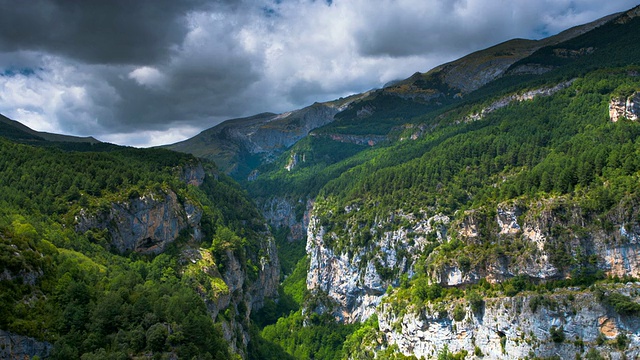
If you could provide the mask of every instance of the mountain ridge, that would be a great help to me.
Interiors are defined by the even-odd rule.
[[[97,144],[102,142],[91,136],[83,137],[36,131],[19,122],[20,121],[13,120],[0,114],[0,126],[5,126],[2,134],[7,135],[11,132],[13,137],[23,140],[34,140],[56,142],[71,142]]]
[[[247,117],[228,120],[208,129],[189,139],[163,147],[173,150],[188,153],[214,161],[224,171],[228,173],[239,173],[239,177],[246,177],[258,164],[271,161],[283,151],[305,136],[312,130],[327,124],[332,121],[334,115],[341,111],[349,104],[367,95],[367,92],[323,103],[315,103],[304,108],[279,114],[269,113],[263,113]],[[243,160],[249,164],[243,167]]]
[[[334,122],[339,114],[345,110],[384,94],[423,104],[435,104],[436,107],[462,98],[469,93],[504,75],[511,74],[542,74],[552,69],[539,66],[529,67],[523,65],[516,69],[510,68],[516,63],[546,46],[556,45],[584,34],[633,10],[612,14],[583,25],[576,26],[549,37],[540,40],[512,39],[472,53],[450,62],[435,67],[424,73],[417,72],[407,79],[394,81],[381,88],[350,96],[346,98],[324,103],[316,103],[307,107],[280,114],[265,113],[243,118],[227,120],[189,139],[163,147],[207,158],[219,164],[222,170],[240,180],[246,179],[250,175],[255,179],[255,170],[264,164],[274,161],[276,157],[310,132]],[[304,117],[304,113],[317,106],[327,106],[330,110],[321,115],[319,121],[305,121],[296,125],[296,120]],[[261,132],[280,139],[266,148],[255,143],[265,144],[264,140],[255,140]],[[363,118],[374,112],[374,107],[359,107],[352,117]],[[227,135],[221,135],[227,130]]]

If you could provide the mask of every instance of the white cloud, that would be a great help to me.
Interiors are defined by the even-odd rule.
[[[162,145],[175,143],[194,136],[202,130],[192,126],[179,126],[177,127],[171,127],[165,130],[153,130],[141,131],[134,133],[116,133],[106,134],[99,137],[99,140],[117,144],[126,144],[131,146],[142,147],[158,146]]]
[[[111,112],[109,109],[115,107],[119,98],[118,94],[97,74],[95,68],[88,69],[84,66],[70,63],[69,61],[52,56],[43,56],[36,54],[30,54],[30,60],[38,64],[37,69],[32,72],[0,76],[0,112],[11,118],[18,120],[35,130],[52,132],[69,133],[80,135],[97,135],[104,131],[99,124],[98,117],[106,122],[110,121]]]
[[[166,76],[157,69],[153,67],[147,66],[143,66],[137,68],[129,73],[128,77],[135,80],[139,85],[146,86],[150,88],[161,88],[165,85],[167,80]]]

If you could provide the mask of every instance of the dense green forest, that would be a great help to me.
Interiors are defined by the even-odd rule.
[[[475,127],[487,126],[484,122],[470,126],[448,126],[508,95],[559,84],[572,79],[581,78],[595,70],[640,65],[640,49],[635,42],[640,20],[636,17],[622,23],[611,22],[579,36],[556,45],[543,47],[527,57],[513,64],[503,76],[462,97],[455,97],[438,76],[429,76],[414,86],[437,90],[449,95],[438,98],[437,103],[414,100],[401,100],[380,90],[370,96],[351,105],[349,109],[338,114],[335,121],[313,131],[314,135],[304,139],[294,146],[277,161],[258,167],[261,175],[256,181],[249,182],[239,179],[254,198],[289,195],[315,197],[326,184],[352,168],[378,157],[380,162],[390,157],[395,165],[404,163],[427,152],[439,142],[457,134],[473,131]],[[359,147],[334,140],[325,134],[341,134],[371,136],[385,135],[389,140],[369,149],[366,145]],[[284,169],[290,157],[289,153],[307,154],[307,162],[290,173]],[[509,71],[523,65],[547,68],[551,70],[540,75],[514,73]],[[409,137],[418,128],[427,129],[426,133],[416,145],[398,144],[398,140]],[[630,90],[621,83],[611,83],[608,88],[599,88],[593,91],[605,97],[617,91]],[[581,56],[559,57],[553,52],[585,49],[590,47],[593,51]],[[368,107],[378,110],[372,116],[363,118],[357,116],[357,109]],[[606,107],[601,109],[600,117],[606,115]],[[431,140],[428,145],[422,144],[428,136]],[[522,132],[527,139],[531,133]],[[545,106],[555,106],[561,104],[553,103]]]
[[[172,352],[181,358],[227,359],[232,357],[228,343],[223,339],[219,322],[215,325],[198,290],[204,287],[214,292],[202,269],[188,266],[181,258],[181,249],[185,247],[210,247],[219,268],[223,268],[226,248],[231,248],[245,259],[245,268],[255,259],[260,233],[265,229],[256,209],[235,183],[216,170],[210,163],[206,165],[208,174],[200,187],[189,186],[180,180],[182,170],[201,163],[191,156],[164,150],[145,150],[109,147],[109,152],[65,151],[56,146],[31,146],[0,139],[0,262],[4,272],[0,284],[0,328],[53,343],[51,357],[55,359],[121,359],[148,353],[160,358]],[[91,230],[85,233],[74,232],[74,218],[81,209],[88,211],[107,207],[112,203],[151,194],[162,194],[170,191],[177,193],[182,202],[188,199],[203,209],[202,230],[205,234],[203,244],[190,244],[192,235],[186,232],[161,255],[120,254],[113,251],[106,230]]]

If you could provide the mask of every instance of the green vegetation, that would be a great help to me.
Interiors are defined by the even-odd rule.
[[[565,341],[565,337],[564,330],[562,326],[560,327],[552,326],[549,330],[550,337],[551,341],[555,342],[556,343],[561,343]]]
[[[178,260],[180,249],[192,236],[186,233],[163,254],[156,256],[142,256],[135,253],[121,255],[111,252],[109,233],[105,230],[91,230],[83,234],[73,231],[73,218],[80,211],[102,211],[113,203],[151,194],[176,193],[181,202],[189,201],[203,210],[202,229],[207,240],[204,245],[212,244],[211,264],[224,267],[222,256],[227,248],[244,261],[248,274],[251,262],[257,263],[259,233],[265,228],[256,209],[236,185],[209,165],[209,174],[200,188],[188,186],[180,180],[183,169],[200,164],[194,157],[163,150],[111,149],[107,152],[86,152],[66,151],[57,147],[21,145],[0,138],[0,271],[10,275],[0,280],[0,328],[55,344],[51,356],[55,359],[123,358],[145,353],[160,355],[171,352],[182,358],[227,359],[232,356],[221,332],[221,324],[212,322],[200,291],[213,299],[229,290],[220,278],[206,274],[196,265],[187,266]]]
[[[622,294],[616,293],[614,292],[605,297],[605,301],[613,307],[618,313],[628,315],[640,316],[640,304],[637,303],[630,298]]]
[[[258,312],[254,319],[263,329],[255,335],[259,339],[253,354],[250,353],[250,359],[256,359],[273,360],[285,358],[300,359],[341,359],[346,352],[343,348],[344,341],[362,326],[358,324],[348,325],[339,324],[329,313],[320,315],[314,312],[309,315],[302,312],[301,307],[305,301],[311,301],[306,288],[306,275],[309,264],[307,258],[300,259],[292,274],[286,278],[281,289],[279,303],[274,306],[267,306]]]
[[[278,344],[288,353],[297,359],[339,359],[342,349],[343,344],[347,336],[356,330],[359,325],[339,325],[329,314],[321,315],[313,314],[307,319],[298,311],[286,317],[279,319],[276,324],[265,327],[262,331],[261,336],[265,339]],[[310,321],[305,326],[304,321]]]

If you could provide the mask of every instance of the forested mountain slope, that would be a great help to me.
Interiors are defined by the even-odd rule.
[[[228,120],[187,140],[166,147],[171,149],[215,161],[221,169],[238,179],[255,178],[259,172],[254,171],[261,165],[271,162],[284,151],[316,129],[336,120],[351,116],[362,118],[376,114],[376,121],[369,121],[365,128],[349,128],[346,138],[337,137],[337,141],[357,143],[361,145],[374,144],[383,139],[387,130],[384,123],[401,117],[405,120],[412,116],[419,115],[450,102],[457,102],[465,95],[508,73],[529,74],[539,74],[549,71],[551,67],[526,65],[512,69],[512,65],[542,48],[565,42],[592,30],[620,14],[614,14],[587,24],[574,27],[554,36],[539,40],[514,39],[483,50],[475,52],[457,60],[439,66],[425,73],[418,72],[409,78],[386,85],[384,89],[375,90],[323,103],[316,103],[310,106],[281,114],[264,113],[245,118]],[[381,125],[386,130],[382,133],[375,129]],[[352,106],[364,100],[365,106]],[[348,107],[352,107],[353,112],[342,112]],[[340,129],[331,129],[340,133]]]
[[[295,143],[306,136],[310,131],[333,121],[334,115],[342,110],[350,103],[367,95],[365,93],[324,103],[316,103],[304,108],[280,114],[264,113],[245,118],[228,120],[210,129],[204,131],[194,137],[165,147],[169,149],[190,154],[216,162],[224,172],[228,173],[240,180],[252,175],[255,168],[261,164],[270,162]]]
[[[210,164],[189,156],[165,150],[143,150],[111,146],[107,152],[83,151],[66,151],[45,143],[41,146],[26,145],[0,138],[0,358],[47,357],[54,359],[81,359],[134,358],[143,356],[226,359],[246,354],[251,312],[262,307],[265,299],[277,295],[279,267],[273,239],[257,210],[236,184]]]
[[[257,177],[245,183],[273,224],[288,229],[289,240],[306,239],[306,296],[301,311],[263,329],[263,337],[281,345],[297,358],[311,358],[315,343],[283,336],[290,329],[331,329],[333,318],[352,327],[343,345],[319,358],[426,357],[517,358],[590,356],[637,357],[640,350],[639,254],[638,189],[639,163],[637,104],[640,90],[640,48],[635,40],[640,26],[637,8],[602,21],[596,29],[540,49],[512,64],[501,76],[474,91],[458,96],[430,98],[395,94],[387,89],[376,91],[337,114],[333,122],[313,131],[273,163],[261,166]],[[331,348],[331,341],[319,338],[320,349]]]

